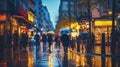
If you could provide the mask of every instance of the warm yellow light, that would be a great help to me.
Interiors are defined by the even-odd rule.
[[[71,35],[72,37],[76,37],[77,36],[77,32],[72,32]]]
[[[78,26],[77,24],[76,29],[79,30],[80,28],[79,24]]]
[[[34,65],[34,60],[33,56],[30,52],[29,50],[28,52],[28,67],[30,67]]]
[[[48,58],[49,60],[49,67],[53,67],[53,59],[52,54],[49,54]]]
[[[28,20],[32,22],[34,22],[34,14],[33,13],[29,11],[28,14]]]
[[[5,21],[7,19],[6,14],[0,14],[0,21]]]
[[[96,20],[95,22],[95,26],[112,26],[112,20]],[[115,27],[116,25],[116,20],[115,22]]]
[[[110,11],[107,13],[111,15],[112,13],[112,11]]]
[[[14,22],[12,24],[17,26],[17,20],[14,18],[12,18],[12,22]]]

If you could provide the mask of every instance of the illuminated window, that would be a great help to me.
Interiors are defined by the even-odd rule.
[[[33,13],[29,11],[28,14],[28,20],[32,22],[34,22],[34,14]]]

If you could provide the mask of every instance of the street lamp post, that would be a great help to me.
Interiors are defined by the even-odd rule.
[[[115,0],[112,0],[112,28],[111,41],[111,52],[113,56],[115,52],[114,49],[115,51],[115,38],[114,40],[115,36],[114,38],[115,30]]]
[[[87,0],[87,5],[88,3],[87,7],[88,15],[89,27],[89,34],[92,34],[91,33],[91,16],[90,12],[91,14],[90,9],[90,0]],[[90,35],[89,44],[91,44],[91,35]]]
[[[112,61],[112,67],[116,67],[116,60],[114,59],[116,46],[115,41],[115,0],[112,0],[112,28],[111,41],[111,49]]]

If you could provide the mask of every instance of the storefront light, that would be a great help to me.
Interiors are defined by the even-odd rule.
[[[7,19],[6,14],[0,14],[0,21],[5,21]]]
[[[112,20],[96,20],[95,22],[95,26],[112,26]],[[115,24],[116,26],[116,22],[115,20]]]
[[[118,17],[120,20],[120,13],[118,13]]]
[[[109,11],[108,14],[111,15],[112,15],[112,11]]]
[[[34,22],[34,14],[33,13],[29,11],[28,14],[28,20],[32,22]]]

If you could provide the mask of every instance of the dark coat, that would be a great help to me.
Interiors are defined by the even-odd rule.
[[[69,46],[70,39],[68,35],[66,34],[62,34],[61,38],[60,39],[64,47],[65,46]]]
[[[47,40],[47,37],[44,33],[42,36],[42,41],[44,44]]]
[[[38,44],[40,37],[37,33],[34,38],[36,40],[36,44],[37,42]]]

